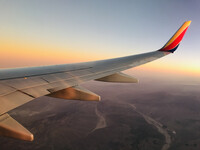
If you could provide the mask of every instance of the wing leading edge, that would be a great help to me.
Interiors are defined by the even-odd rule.
[[[172,53],[176,50],[180,43],[183,37],[191,22],[192,21],[186,21],[172,37],[161,49],[152,52],[136,55],[104,60],[82,63],[72,64],[68,64],[52,66],[32,67],[26,68],[4,69],[0,70],[0,130],[1,128],[0,135],[30,141],[34,139],[32,134],[28,131],[21,125],[11,118],[7,113],[9,111],[34,99],[45,95],[53,97],[68,99],[79,100],[100,100],[99,96],[83,88],[76,86],[82,83],[90,80],[94,80],[108,82],[131,83],[136,83],[139,81],[137,79],[121,73],[121,71],[144,64],[152,61]],[[6,118],[3,116],[8,116],[11,123],[7,123],[5,120],[1,118]],[[19,128],[13,128],[16,124]]]

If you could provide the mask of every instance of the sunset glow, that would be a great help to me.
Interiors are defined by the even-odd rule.
[[[192,19],[192,23],[178,49],[173,55],[156,61],[146,65],[135,68],[146,71],[152,71],[193,76],[200,76],[200,61],[199,56],[200,52],[198,47],[199,43],[199,35],[200,30],[197,29],[200,23],[195,11],[200,13],[194,2],[187,5],[179,5],[179,8],[173,9],[169,3],[172,2],[160,2],[153,6],[146,7],[149,5],[142,6],[142,3],[136,2],[138,6],[131,2],[121,3],[108,2],[109,8],[105,6],[103,2],[92,3],[85,1],[78,5],[74,1],[58,2],[49,2],[47,7],[45,2],[34,1],[25,3],[12,1],[2,1],[0,7],[1,28],[0,41],[0,47],[1,51],[0,60],[0,68],[49,65],[80,62],[82,62],[119,57],[152,51],[162,47],[184,21]],[[148,12],[149,10],[154,10],[150,15]],[[166,8],[161,8],[164,4]],[[168,11],[170,6],[170,12]]]

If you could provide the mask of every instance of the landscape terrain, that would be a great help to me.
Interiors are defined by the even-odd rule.
[[[92,81],[82,85],[95,93],[101,95],[102,100],[99,102],[65,100],[47,97],[42,97],[15,109],[8,113],[34,134],[35,138],[34,142],[28,142],[4,137],[0,137],[0,150],[33,150],[54,150],[52,149],[69,150],[129,150],[196,150],[200,149],[200,85],[196,84],[186,84],[161,82],[155,82],[150,80],[136,84],[117,84],[96,82]]]

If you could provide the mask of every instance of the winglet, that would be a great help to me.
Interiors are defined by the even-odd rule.
[[[191,22],[192,21],[186,21],[171,38],[159,51],[169,52],[173,53],[178,47],[183,37],[189,26]]]

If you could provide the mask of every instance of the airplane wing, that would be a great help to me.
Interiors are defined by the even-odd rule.
[[[30,101],[34,99],[45,95],[47,96],[65,99],[78,100],[82,100],[99,101],[101,97],[92,92],[79,86],[82,83],[90,80],[94,80],[106,82],[134,83],[137,83],[137,79],[128,75],[121,73],[121,71],[144,64],[152,61],[172,53],[176,50],[184,35],[191,22],[192,21],[186,21],[165,45],[160,49],[152,52],[141,54],[111,59],[96,61],[81,63],[50,66],[33,67],[25,68],[4,69],[0,69],[0,135],[29,141],[33,141],[33,134],[31,133],[25,128],[10,116],[7,112]]]

